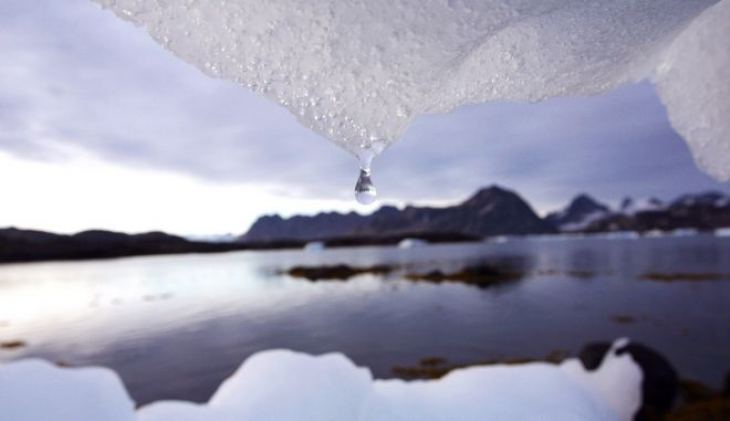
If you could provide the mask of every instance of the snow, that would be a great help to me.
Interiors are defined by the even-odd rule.
[[[559,227],[561,231],[579,231],[588,228],[590,224],[603,218],[611,214],[607,211],[597,210],[588,214],[584,215],[580,221],[569,223],[563,224]]]
[[[113,371],[103,368],[60,368],[41,360],[24,360],[16,362],[0,365],[0,419],[11,421],[69,420],[80,421],[130,421],[135,419],[134,404],[128,395],[120,379]]]
[[[621,207],[620,212],[626,215],[634,215],[641,212],[662,210],[666,209],[666,205],[654,198],[630,199],[626,198],[624,202]]]
[[[145,28],[158,43],[211,76],[224,78],[244,85],[286,106],[301,122],[359,157],[376,155],[398,139],[414,118],[424,113],[445,112],[465,103],[501,100],[537,101],[556,96],[595,94],[648,77],[656,81],[673,125],[687,140],[700,166],[719,179],[730,179],[730,119],[724,118],[730,111],[730,50],[724,40],[730,38],[730,0],[660,0],[414,0],[322,1],[276,0],[209,0],[204,2],[145,0],[93,0],[120,16]]]
[[[251,420],[290,421],[325,420],[400,421],[417,419],[421,421],[530,419],[591,420],[630,420],[639,405],[642,373],[628,353],[620,355],[610,351],[597,371],[587,372],[577,360],[568,360],[560,365],[537,363],[473,367],[456,370],[439,380],[405,382],[400,380],[374,380],[368,369],[358,367],[341,354],[310,355],[284,350],[260,352],[251,357],[228,379],[222,384],[207,404],[173,401],[156,402],[135,411],[132,403],[117,376],[109,370],[98,368],[70,369],[35,360],[8,363],[0,366],[0,403],[5,419],[16,421],[58,419],[81,421],[211,421],[244,421]]]

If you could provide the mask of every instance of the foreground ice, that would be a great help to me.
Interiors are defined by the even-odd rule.
[[[206,405],[177,401],[157,402],[136,410],[117,376],[109,370],[101,368],[70,369],[57,367],[37,359],[0,365],[0,406],[3,420],[14,421],[64,420],[85,421],[309,421],[365,421],[447,421],[521,420],[544,419],[568,421],[573,420],[630,420],[640,403],[641,370],[627,352],[619,356],[610,351],[597,371],[587,372],[578,360],[569,360],[560,365],[535,363],[513,366],[502,365],[466,368],[452,372],[440,380],[427,381],[373,380],[369,370],[357,367],[340,353],[314,356],[283,350],[261,352],[249,358],[234,375],[225,381]]]
[[[501,100],[536,101],[555,96],[596,94],[626,83],[648,78],[655,81],[672,123],[689,144],[699,165],[717,178],[730,180],[730,49],[730,0],[369,0],[365,1],[235,0],[179,1],[141,0],[93,0],[122,17],[145,27],[156,41],[210,75],[236,81],[274,99],[294,113],[303,124],[328,137],[355,155],[377,154],[398,138],[414,117],[424,113],[444,112],[465,103]]]

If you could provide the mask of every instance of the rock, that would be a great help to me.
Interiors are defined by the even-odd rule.
[[[311,281],[324,280],[346,280],[354,276],[364,274],[377,274],[382,275],[391,272],[393,268],[386,265],[378,265],[366,267],[354,267],[343,264],[338,265],[326,266],[295,266],[286,271],[287,275],[297,278],[304,278]]]
[[[643,420],[653,420],[663,416],[671,409],[677,396],[679,385],[679,379],[676,371],[668,360],[658,352],[642,344],[632,342],[616,351],[619,355],[628,352],[640,367],[643,373],[642,388],[642,405],[634,419],[638,421]],[[586,369],[591,370],[597,369],[611,346],[609,342],[589,344],[583,348],[578,356]]]
[[[482,288],[508,283],[521,279],[524,275],[522,272],[503,270],[488,264],[479,264],[481,265],[468,266],[456,272],[450,273],[445,273],[440,270],[435,270],[421,274],[417,273],[407,274],[405,278],[416,281],[423,281],[439,283],[442,282],[458,282],[476,286]]]

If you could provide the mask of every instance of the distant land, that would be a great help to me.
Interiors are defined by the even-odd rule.
[[[333,212],[320,213],[312,216],[295,216],[285,219],[275,214],[260,217],[240,239],[245,242],[282,240],[325,241],[334,238],[384,236],[406,238],[422,238],[426,234],[463,235],[481,239],[486,237],[562,233],[590,233],[624,231],[648,232],[653,231],[671,231],[679,229],[692,229],[707,231],[730,226],[730,196],[717,192],[686,194],[666,203],[654,198],[638,201],[626,197],[618,209],[613,209],[585,194],[578,195],[563,209],[540,218],[528,203],[515,192],[496,186],[491,186],[480,190],[460,204],[442,208],[408,206],[401,210],[391,206],[384,206],[368,216],[352,212],[344,214]]]
[[[573,233],[593,233],[627,231],[642,233],[688,229],[707,231],[730,227],[730,196],[719,192],[706,192],[683,195],[672,201],[664,202],[652,198],[638,201],[628,198],[615,210],[585,194],[578,195],[564,209],[548,214],[544,219],[537,215],[529,204],[515,192],[494,185],[480,190],[460,204],[446,207],[422,207],[408,206],[402,209],[386,205],[371,214],[325,212],[310,216],[281,217],[275,214],[260,217],[244,235],[228,237],[233,241],[189,239],[160,232],[129,234],[100,230],[91,230],[71,235],[55,234],[41,231],[12,228],[0,228],[0,263],[54,260],[70,260],[165,254],[226,252],[224,251],[300,248],[311,242],[321,242],[328,247],[371,245],[395,245],[405,239],[418,239],[433,243],[479,241],[489,237]]]
[[[419,238],[424,234],[457,234],[480,239],[488,236],[539,234],[553,233],[557,230],[548,222],[539,217],[525,200],[516,193],[496,186],[491,186],[480,190],[462,203],[448,207],[420,207],[408,206],[401,210],[391,206],[383,206],[372,214],[364,215],[353,212],[343,214],[334,212],[320,213],[313,216],[294,216],[285,220],[277,215],[263,216],[254,223],[246,234],[240,238],[244,241],[269,241],[275,239],[319,241],[337,237],[386,236],[404,237],[415,236]]]
[[[208,253],[250,249],[283,248],[302,247],[301,242],[280,242],[274,241],[263,244],[247,244],[239,242],[212,242],[194,241],[161,232],[151,232],[139,234],[129,234],[100,230],[91,230],[72,235],[55,234],[41,231],[12,228],[0,229],[0,263],[54,260],[75,260],[163,254],[196,253]]]

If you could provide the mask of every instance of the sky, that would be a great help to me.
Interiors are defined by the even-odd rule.
[[[119,19],[87,0],[3,0],[0,4],[0,191],[0,225],[68,233],[94,228],[133,232],[160,230],[186,235],[243,233],[258,216],[268,213],[287,215],[328,210],[369,212],[376,208],[359,206],[351,196],[358,170],[356,159],[326,139],[301,126],[286,109],[233,83],[210,78],[160,47],[141,29]],[[534,104],[502,103],[467,105],[447,114],[419,116],[401,140],[374,161],[373,170],[381,204],[447,205],[463,200],[480,187],[496,184],[518,191],[541,214],[562,207],[575,195],[584,191],[612,205],[626,196],[670,198],[686,192],[714,189],[730,192],[730,183],[718,183],[697,169],[684,142],[672,129],[651,84],[642,81],[596,97],[560,98]]]

